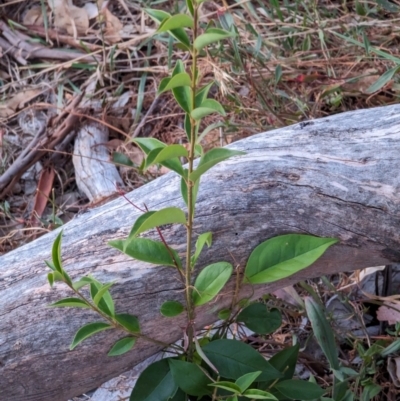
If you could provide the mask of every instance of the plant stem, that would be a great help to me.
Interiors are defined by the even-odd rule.
[[[187,189],[188,209],[187,232],[186,259],[185,281],[186,301],[188,320],[188,326],[187,330],[188,342],[187,359],[190,363],[192,361],[195,348],[194,339],[194,323],[195,315],[194,306],[192,302],[191,269],[192,269],[191,262],[191,246],[193,231],[193,224],[195,208],[194,209],[193,194],[194,183],[189,177],[193,170],[193,165],[195,153],[196,133],[196,126],[197,122],[190,116],[191,126],[190,147],[188,161],[189,166],[188,171]],[[192,91],[192,109],[195,109],[195,103],[197,80],[197,51],[193,45],[192,50],[192,83],[191,87]],[[194,4],[194,13],[193,17],[194,21],[193,36],[193,43],[197,37],[198,21],[198,6]]]

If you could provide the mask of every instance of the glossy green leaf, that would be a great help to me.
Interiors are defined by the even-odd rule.
[[[195,101],[195,108],[200,107],[207,98],[210,88],[214,85],[214,81],[211,81],[211,82],[201,88],[196,92]]]
[[[136,138],[132,141],[135,143],[141,148],[143,152],[147,155],[154,149],[159,148],[163,148],[167,146],[167,145],[160,141],[154,138]]]
[[[227,115],[226,114],[225,110],[219,102],[213,99],[207,99],[203,101],[203,102],[200,106],[194,109],[191,113],[191,117],[196,120],[199,120],[206,116],[211,115],[209,114],[217,113],[223,116]]]
[[[172,16],[163,20],[158,29],[157,32],[161,33],[162,32],[172,31],[176,29],[183,28],[193,28],[193,18],[188,15],[184,14],[176,14]]]
[[[146,158],[145,169],[149,168],[152,164],[158,164],[170,159],[178,157],[188,157],[188,151],[184,146],[175,144],[174,145],[170,145],[164,148],[158,148],[151,151]],[[183,176],[183,167],[181,170]]]
[[[231,392],[236,394],[240,394],[241,392],[241,391],[240,387],[236,384],[232,382],[226,381],[217,381],[219,382],[209,384],[209,386],[220,388]]]
[[[181,192],[182,198],[183,198],[186,205],[188,205],[188,193],[186,181],[183,177],[181,180]],[[200,180],[199,180],[195,182],[193,189],[192,202],[193,206],[195,205],[197,198],[198,191],[199,187]]]
[[[389,81],[391,81],[394,75],[400,70],[400,66],[396,66],[388,70],[384,73],[371,85],[365,90],[365,93],[370,94],[376,92],[386,85]]]
[[[115,308],[113,300],[109,291],[105,291],[98,303],[98,308],[105,313],[110,316],[114,316],[115,310]],[[102,283],[101,283],[94,279],[93,278],[90,284],[90,292],[92,299],[94,299],[103,286]]]
[[[248,389],[243,395],[244,397],[249,398],[255,400],[259,400],[257,399],[264,400],[273,400],[278,401],[278,399],[272,394],[268,392],[262,390],[254,389]]]
[[[96,306],[98,305],[100,301],[108,290],[113,284],[114,283],[107,283],[109,284],[104,284],[98,291],[95,296],[94,295],[93,301]]]
[[[194,339],[195,347],[196,351],[200,357],[203,361],[205,363],[218,375],[219,375],[219,373],[217,369],[211,362],[204,353],[196,336],[195,335],[193,341]],[[202,338],[203,342],[205,341],[209,342],[208,338]]]
[[[116,313],[115,318],[118,322],[120,324],[131,332],[134,333],[140,333],[140,328],[139,321],[137,317],[129,314],[127,313],[123,313],[121,314],[117,314]]]
[[[199,51],[210,44],[217,42],[223,39],[236,36],[236,35],[230,32],[222,30],[223,29],[213,28],[209,28],[205,33],[200,35],[195,39],[194,43],[194,47]]]
[[[172,90],[172,89],[184,86],[186,86],[190,87],[192,83],[191,80],[190,75],[185,72],[181,72],[170,78],[168,82],[164,85],[163,86],[161,91],[159,90],[158,94],[160,94],[168,90]]]
[[[190,41],[188,36],[183,28],[177,28],[179,29],[174,29],[170,31],[169,31],[171,35],[183,45],[186,50],[190,50],[191,44],[190,46]],[[171,16],[170,14],[166,12],[161,10],[149,9],[144,9],[144,10],[155,22],[160,23],[161,23],[166,19],[170,18]]]
[[[61,247],[62,237],[63,231],[60,231],[55,240],[52,247],[52,266],[60,273],[62,273],[62,268],[61,251]]]
[[[70,350],[72,350],[80,343],[84,340],[93,335],[99,332],[112,328],[110,324],[102,322],[93,322],[95,323],[90,323],[80,328],[75,335],[75,336],[70,347]]]
[[[117,240],[111,241],[107,244],[116,248],[122,252],[135,259],[154,264],[176,267],[174,261],[178,264],[178,268],[182,266],[180,257],[176,251],[171,248],[167,249],[163,243],[145,238],[133,237],[135,238],[129,238],[125,240]]]
[[[211,342],[202,347],[203,351],[220,373],[220,376],[228,379],[232,379],[236,380],[248,373],[252,373],[258,371],[262,372],[260,376],[254,382],[262,382],[271,379],[276,379],[284,376],[272,366],[268,361],[249,345],[237,340],[220,339]]]
[[[204,373],[198,365],[184,361],[173,359],[168,359],[170,366],[172,375],[175,382],[184,392],[190,395],[195,396],[201,396],[209,394],[213,391],[211,389],[208,385],[212,382]]]
[[[50,286],[53,287],[54,281],[54,273],[52,272],[50,273],[48,273],[47,278]]]
[[[118,152],[113,152],[112,155],[112,162],[116,164],[128,167],[135,167],[135,165],[129,157],[122,153]]]
[[[305,300],[305,307],[313,329],[314,334],[318,342],[330,364],[331,368],[334,370],[340,370],[339,362],[337,354],[337,349],[335,340],[333,332],[331,327],[325,316],[325,312],[319,304],[311,297],[307,297]]]
[[[168,361],[168,359],[163,359],[156,362],[147,367],[140,375],[134,387],[130,396],[130,401],[162,401],[167,400],[171,397],[173,397],[177,390],[177,386],[174,381],[171,372]]]
[[[190,113],[192,109],[192,92],[190,87],[186,86],[177,87],[172,89],[173,94],[175,99],[183,110],[187,113],[191,114]],[[185,72],[185,68],[183,62],[179,59],[176,64],[172,73],[172,77]]]
[[[231,157],[236,156],[244,155],[245,152],[238,151],[224,148],[214,148],[207,152],[200,160],[199,164],[196,169],[190,176],[191,181],[197,181],[201,176],[203,174],[218,163],[223,161]]]
[[[244,375],[237,379],[235,383],[238,385],[242,393],[246,391],[255,380],[259,377],[262,372],[261,371],[258,371],[250,373]]]
[[[283,380],[291,379],[293,377],[295,370],[299,351],[300,347],[299,343],[295,344],[295,345],[282,350],[269,359],[270,364],[278,370],[284,374]]]
[[[186,4],[189,11],[192,16],[194,15],[194,10],[193,1],[191,0],[186,0]]]
[[[313,383],[306,381],[292,379],[279,382],[274,387],[285,396],[288,398],[296,400],[300,399],[305,401],[317,399],[323,395],[327,390],[322,389],[317,385]]]
[[[145,213],[146,218],[141,218],[140,224],[135,224],[129,235],[129,239],[151,229],[157,227],[167,224],[186,224],[186,218],[185,214],[181,209],[174,207],[169,207],[153,212],[149,212]]]
[[[272,238],[262,243],[253,250],[246,265],[244,283],[260,284],[273,282],[292,275],[297,272],[309,266],[322,256],[326,249],[338,241],[333,238],[321,238],[308,235],[296,234],[289,234]]]
[[[118,356],[126,353],[130,351],[133,347],[136,341],[136,338],[132,337],[126,337],[119,340],[115,343],[111,349],[108,354],[108,356]]]
[[[90,308],[90,307],[86,302],[79,298],[72,297],[70,298],[65,298],[54,303],[49,306],[54,307],[75,307],[86,308]]]
[[[56,269],[52,261],[44,260],[46,261],[44,261],[48,268],[49,267],[52,271],[56,271]]]
[[[168,317],[174,317],[180,314],[184,311],[184,307],[180,302],[176,301],[167,301],[162,304],[162,305],[160,309],[160,312],[163,316]]]
[[[237,317],[237,322],[243,322],[245,326],[256,333],[261,334],[269,334],[277,330],[281,326],[282,322],[282,317],[280,312],[278,309],[274,309],[268,310],[265,304],[261,303],[255,303],[248,306],[241,311]]]
[[[192,297],[194,305],[199,306],[211,301],[222,289],[231,276],[233,268],[231,264],[227,262],[218,262],[207,266],[200,272],[195,281]]]
[[[184,126],[185,132],[188,139],[188,142],[190,142],[191,134],[191,130],[192,128],[190,116],[188,113],[185,113]]]
[[[192,266],[194,266],[196,262],[202,251],[203,248],[206,243],[208,247],[210,247],[212,243],[212,232],[207,232],[200,235],[199,236],[196,242],[196,248],[195,252],[192,256],[191,260]]]

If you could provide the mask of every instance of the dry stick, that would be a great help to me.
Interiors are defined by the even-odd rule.
[[[3,32],[3,35],[8,41],[11,45],[16,47],[21,52],[22,50],[24,58],[45,58],[52,59],[67,60],[67,61],[76,59],[78,57],[82,56],[82,53],[77,52],[73,51],[65,51],[54,49],[50,49],[44,46],[38,44],[32,45],[26,42],[32,39],[28,36],[18,31],[12,31],[4,22],[0,20],[0,28]],[[99,61],[98,55],[97,57],[93,56],[85,56],[80,59],[87,62]]]
[[[62,115],[57,118],[56,122],[61,121],[62,117],[68,116],[62,123],[60,127],[52,134],[48,136],[42,136],[42,138],[34,138],[37,144],[31,143],[29,146],[33,148],[28,154],[24,153],[19,156],[10,167],[6,170],[4,174],[0,176],[0,199],[6,196],[25,171],[51,149],[52,149],[57,145],[73,130],[79,118],[74,114],[70,112],[76,108],[77,108],[84,94],[84,92],[74,98],[66,108]]]

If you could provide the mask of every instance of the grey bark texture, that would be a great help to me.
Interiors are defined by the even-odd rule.
[[[213,231],[213,244],[199,259],[200,267],[221,260],[244,265],[252,249],[267,238],[287,233],[304,233],[340,239],[340,243],[330,248],[318,262],[294,276],[268,285],[243,288],[242,294],[256,297],[304,279],[337,272],[400,262],[400,105],[352,112],[303,123],[257,135],[235,143],[230,147],[246,151],[247,155],[229,160],[213,168],[203,177],[198,198],[195,233]],[[63,285],[50,289],[46,279],[47,270],[43,261],[50,258],[51,245],[58,232],[53,232],[0,258],[0,401],[61,401],[89,390],[129,369],[157,351],[158,347],[139,339],[132,352],[118,357],[107,357],[108,349],[122,334],[112,331],[103,332],[85,341],[74,350],[69,352],[69,346],[76,330],[82,325],[99,319],[88,310],[47,308],[48,304],[70,294]],[[107,241],[125,237],[139,214],[125,199],[121,198],[80,215],[64,226],[62,251],[64,266],[73,279],[90,273],[103,282],[117,281],[111,290],[118,312],[128,312],[139,317],[143,333],[170,344],[183,336],[184,316],[168,320],[158,313],[163,301],[183,298],[182,285],[173,270],[134,261],[107,245]],[[170,173],[128,194],[128,198],[136,204],[154,210],[169,206],[184,207],[180,194],[178,176]],[[200,308],[195,319],[199,328],[214,321],[219,310],[229,305],[232,285],[215,301]],[[180,226],[170,226],[162,230],[168,243],[182,253],[185,247],[185,229]],[[155,232],[149,232],[148,237],[156,238]]]

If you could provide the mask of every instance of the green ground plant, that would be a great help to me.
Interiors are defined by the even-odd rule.
[[[262,303],[240,299],[240,290],[243,285],[257,285],[273,282],[289,276],[307,267],[319,258],[329,247],[338,241],[333,238],[322,238],[299,234],[288,234],[268,239],[253,249],[244,269],[236,269],[236,284],[230,308],[218,311],[222,322],[212,334],[208,332],[202,337],[197,337],[195,324],[196,308],[215,299],[232,277],[234,270],[231,263],[222,261],[198,268],[197,262],[201,253],[212,244],[212,232],[205,232],[194,238],[193,226],[196,208],[196,199],[202,175],[219,163],[231,157],[240,157],[243,152],[218,147],[205,152],[200,143],[213,127],[208,126],[200,133],[202,118],[215,113],[224,116],[226,111],[219,102],[208,96],[214,82],[202,83],[198,63],[208,50],[222,41],[237,36],[233,25],[228,31],[211,22],[205,26],[198,21],[201,2],[187,1],[187,13],[171,15],[164,11],[151,9],[145,10],[159,25],[157,34],[168,33],[179,47],[187,52],[187,61],[177,60],[170,76],[162,80],[158,89],[159,95],[170,90],[185,114],[184,126],[189,148],[181,145],[167,145],[153,138],[137,138],[133,140],[147,156],[141,169],[160,164],[170,169],[181,177],[181,195],[187,207],[186,211],[176,207],[169,207],[159,210],[141,209],[143,213],[135,222],[126,239],[110,241],[110,245],[133,259],[159,265],[170,266],[181,281],[185,291],[184,302],[169,300],[161,305],[160,314],[172,318],[184,312],[188,318],[183,346],[165,344],[157,339],[144,336],[141,332],[139,318],[129,313],[117,313],[110,289],[113,283],[102,283],[89,275],[73,281],[63,267],[61,256],[61,231],[53,244],[51,261],[46,262],[51,271],[47,277],[51,286],[57,281],[63,282],[73,291],[74,296],[55,302],[52,307],[73,307],[93,309],[103,320],[86,324],[78,330],[70,346],[71,350],[91,336],[104,330],[118,329],[126,334],[110,348],[108,355],[116,357],[132,350],[138,338],[142,338],[172,352],[174,356],[152,363],[140,376],[131,394],[130,401],[171,400],[175,401],[196,400],[225,400],[229,401],[252,400],[318,400],[326,391],[312,381],[301,381],[293,378],[300,345],[296,343],[278,353],[268,361],[249,345],[228,336],[230,326],[234,323],[245,326],[256,333],[263,335],[270,334],[281,325],[281,315],[277,309],[269,309]],[[183,259],[167,242],[161,232],[164,224],[178,224],[186,227],[186,251]],[[157,229],[160,241],[146,238],[142,234],[151,229]],[[335,363],[331,369],[341,373],[341,367]],[[188,161],[184,167],[181,162],[182,157]]]

